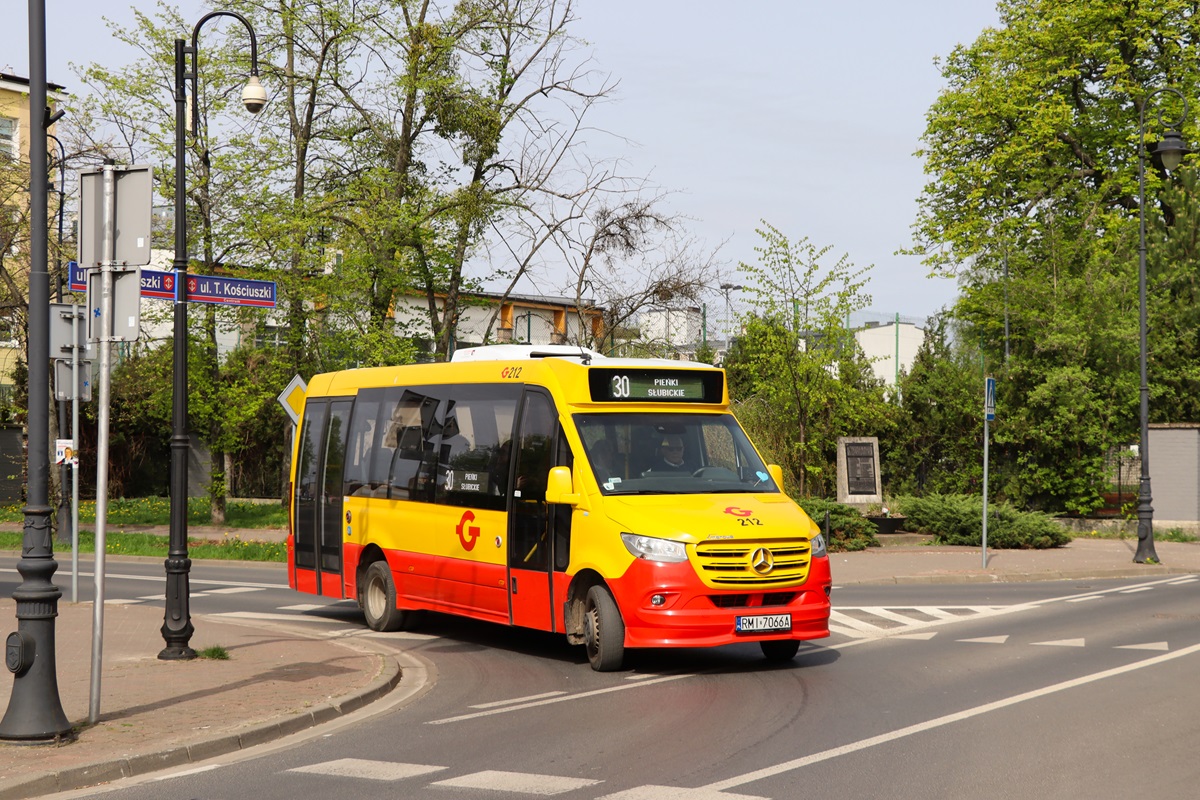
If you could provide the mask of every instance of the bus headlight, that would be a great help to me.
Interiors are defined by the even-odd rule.
[[[818,534],[811,539],[812,557],[825,557],[827,554],[826,542],[823,534]]]
[[[687,560],[685,545],[679,542],[622,532],[621,538],[628,551],[637,558],[668,563],[682,562]]]

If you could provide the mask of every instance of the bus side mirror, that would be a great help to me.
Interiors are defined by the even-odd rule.
[[[781,493],[784,491],[783,475],[782,468],[776,464],[767,464],[767,471],[773,481]]]
[[[577,505],[580,501],[580,494],[573,492],[573,485],[572,476],[569,468],[564,466],[552,467],[548,476],[545,496],[546,503]]]

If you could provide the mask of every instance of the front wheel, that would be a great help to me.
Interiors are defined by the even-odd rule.
[[[397,608],[396,589],[388,563],[384,560],[372,562],[366,571],[362,605],[367,625],[371,630],[383,632],[392,632],[400,630],[406,622],[406,612]]]
[[[759,643],[764,656],[768,661],[775,662],[785,662],[790,661],[795,657],[798,652],[800,643],[798,640],[766,640]]]
[[[602,586],[592,586],[587,593],[585,612],[585,647],[590,664],[594,670],[602,672],[620,670],[623,661],[624,647],[624,624],[617,606],[610,593]]]

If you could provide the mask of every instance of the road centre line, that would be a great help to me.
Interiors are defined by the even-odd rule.
[[[932,730],[1029,701],[1134,671],[1155,666],[1169,661],[1200,652],[1200,643],[1180,650],[1051,685],[905,727],[900,729],[785,762],[701,787],[707,790],[722,791],[780,775],[810,765]]]

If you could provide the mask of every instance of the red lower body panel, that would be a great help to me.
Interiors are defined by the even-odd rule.
[[[637,560],[621,578],[609,582],[625,624],[625,645],[632,648],[653,647],[701,647],[774,639],[808,640],[829,636],[830,601],[828,593],[831,583],[828,558],[814,558],[806,582],[800,587],[735,592],[712,589],[703,584],[690,563],[667,564]],[[741,633],[736,631],[736,617],[755,614],[791,614],[791,632]],[[653,595],[664,595],[665,601],[660,607],[650,603]]]

